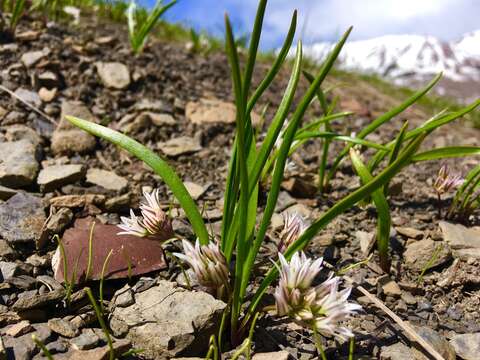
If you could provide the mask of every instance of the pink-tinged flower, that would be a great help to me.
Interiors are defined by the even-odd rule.
[[[143,219],[142,221],[143,225],[150,235],[159,237],[165,240],[173,237],[173,232],[171,220],[169,218],[161,208],[160,202],[159,189],[156,189],[149,193],[145,190],[143,194],[146,202],[141,204],[140,208]]]
[[[120,235],[132,235],[140,237],[150,237],[153,239],[163,241],[170,239],[174,236],[171,220],[160,207],[160,203],[159,190],[157,189],[149,193],[145,191],[144,195],[146,202],[140,205],[141,215],[143,216],[136,216],[132,210],[130,210],[130,217],[121,217],[122,222],[118,227],[124,231],[117,233]]]
[[[308,226],[308,224],[299,213],[290,213],[288,212],[283,214],[284,222],[284,226],[282,230],[279,235],[280,241],[278,248],[279,252],[282,253],[294,242],[296,241]]]
[[[189,241],[182,240],[184,250],[184,254],[178,253],[174,253],[175,256],[187,262],[192,269],[199,284],[217,295],[217,298],[222,299],[225,297],[227,289],[229,289],[229,273],[226,259],[219,247],[218,243],[211,242],[207,245],[200,246],[199,240],[197,239],[194,247]]]
[[[433,186],[436,192],[440,195],[448,192],[453,189],[457,188],[463,184],[464,180],[459,174],[452,174],[449,169],[447,165],[443,165],[439,170],[438,174]]]
[[[147,236],[149,234],[147,230],[142,223],[141,217],[137,217],[131,209],[130,212],[130,217],[120,217],[122,223],[117,226],[124,231],[118,233],[118,235],[132,235],[136,236],[141,237]]]
[[[301,324],[312,328],[326,336],[335,336],[345,339],[353,335],[349,329],[340,325],[340,322],[346,319],[361,308],[358,304],[348,302],[351,287],[338,292],[339,277],[331,276],[320,285],[313,287],[312,282],[322,267],[322,259],[313,260],[309,259],[308,259],[303,252],[294,254],[289,264],[281,253],[279,257],[281,265],[280,272],[280,280],[274,294],[278,315],[290,317]]]

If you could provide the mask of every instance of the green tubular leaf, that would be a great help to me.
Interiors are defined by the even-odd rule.
[[[404,141],[406,130],[408,127],[408,121],[406,121],[402,127],[396,140],[394,144],[393,149],[390,154],[389,164],[393,163],[397,157],[401,149],[402,145]]]
[[[456,112],[450,113],[445,114],[444,111],[436,115],[417,128],[409,131],[405,135],[404,140],[408,140],[416,136],[421,133],[426,131],[430,133],[436,129],[457,119],[469,113],[477,108],[480,104],[480,99],[463,108]],[[384,152],[378,152],[369,163],[369,169],[371,172],[378,166],[385,156],[387,154]],[[386,145],[386,146],[390,148],[393,146],[395,141],[393,141]]]
[[[408,127],[408,121],[406,121],[402,127],[393,146],[393,148],[390,154],[389,163],[388,162],[389,165],[393,163],[398,156],[402,147],[403,141],[404,143],[406,131]],[[389,183],[386,183],[384,187],[384,192],[385,196],[387,196],[389,187]],[[368,172],[368,167],[367,170]]]
[[[290,109],[296,90],[300,76],[302,57],[302,44],[299,42],[295,61],[290,79],[281,102],[277,111],[268,130],[265,138],[257,154],[257,159],[251,172],[250,171],[249,193],[257,183],[263,168],[272,150],[284,123]]]
[[[297,11],[295,10],[293,14],[289,30],[284,43],[276,59],[271,68],[265,77],[259,85],[251,97],[247,105],[247,113],[250,113],[253,109],[256,103],[263,93],[266,90],[273,80],[275,76],[284,62],[287,56],[294,38],[295,33],[296,29],[297,19]]]
[[[142,25],[138,33],[138,42],[140,46],[140,49],[143,48],[148,35],[156,24],[160,17],[169,9],[176,4],[177,0],[174,0],[167,4],[163,6],[161,0],[159,0],[156,4],[154,9],[152,11],[148,16],[146,20]]]
[[[245,126],[246,128],[246,105],[244,101],[243,90],[237,51],[231,26],[228,16],[225,16],[226,38],[226,52],[230,63],[236,104],[236,145],[237,143],[236,154],[238,157],[238,164],[240,175],[240,197],[238,205],[239,223],[238,234],[236,244],[237,252],[234,277],[235,277],[233,294],[231,318],[232,329],[232,333],[236,333],[238,318],[240,313],[241,301],[241,281],[243,264],[246,257],[247,247],[247,220],[249,203],[248,188],[247,154]]]
[[[328,111],[328,105],[326,99],[325,94],[321,88],[319,88],[317,92],[317,97],[319,101],[323,111],[324,115],[327,115]],[[305,70],[301,73],[303,73],[304,77],[308,80],[310,84],[315,80],[314,76],[310,73]]]
[[[325,132],[314,131],[310,132],[303,132],[295,137],[295,140],[302,140],[316,138],[332,139],[333,140],[344,141],[350,143],[364,146],[380,150],[389,151],[389,148],[383,145],[378,144],[370,141],[364,140],[360,138],[347,136],[331,132]]]
[[[208,233],[202,218],[193,200],[183,184],[181,180],[171,167],[162,159],[148,148],[127,136],[106,127],[84,120],[71,116],[66,116],[67,120],[74,125],[94,135],[102,138],[124,149],[141,160],[152,168],[162,179],[170,189],[184,211],[192,226],[195,233],[202,244],[207,244],[209,240]]]
[[[411,158],[418,149],[427,134],[421,134],[411,141],[405,149],[391,165],[387,167],[369,182],[339,201],[327,211],[316,221],[308,228],[304,232],[297,241],[290,246],[285,253],[285,256],[288,260],[296,252],[304,248],[316,234],[336,217],[347,210],[359,201],[370,195],[374,191],[380,188],[384,185],[392,178],[405,166],[409,163]],[[248,314],[245,319],[244,323],[248,322],[248,318],[253,315],[260,301],[266,290],[276,277],[278,273],[277,269],[274,265],[266,276],[257,290],[252,300],[248,309]]]
[[[348,116],[354,114],[351,112],[341,112],[339,113],[333,114],[325,116],[307,124],[303,127],[297,131],[297,135],[303,133],[301,132],[318,130],[319,127],[323,124],[329,123],[334,120]]]
[[[376,207],[378,215],[377,226],[377,244],[380,260],[380,264],[383,270],[388,273],[390,267],[388,253],[390,234],[391,222],[390,209],[382,188],[379,188],[372,193],[371,196]],[[366,184],[373,180],[373,177],[354,149],[350,149],[350,157],[353,165],[363,184]]]
[[[416,154],[412,159],[412,162],[416,162],[433,160],[449,158],[463,157],[473,155],[480,155],[480,147],[472,146],[455,146],[451,147],[444,147],[431,150]]]
[[[272,216],[276,205],[286,162],[288,157],[289,151],[295,136],[296,132],[308,106],[312,100],[322,82],[325,78],[332,67],[346,40],[352,28],[349,28],[345,33],[325,62],[320,71],[317,77],[312,83],[294,113],[290,122],[285,131],[276,162],[272,178],[272,182],[263,216],[253,244],[249,249],[247,258],[243,267],[242,283],[241,285],[242,289],[246,287],[251,274],[251,270],[261,245],[263,242]]]
[[[440,73],[426,86],[422,89],[414,94],[409,98],[397,107],[391,110],[377,118],[371,123],[360,131],[356,137],[363,138],[374,131],[379,127],[390,120],[395,116],[399,114],[413,104],[419,99],[425,95],[441,78],[442,74]],[[343,151],[339,154],[332,165],[328,175],[328,180],[332,179],[336,170],[338,166],[342,160],[347,154],[352,145],[347,145]]]
[[[247,100],[251,83],[254,68],[256,60],[257,54],[260,38],[263,22],[267,0],[260,0],[258,5],[252,33],[247,61],[245,68],[244,74],[243,85],[243,90],[244,102],[247,103]]]

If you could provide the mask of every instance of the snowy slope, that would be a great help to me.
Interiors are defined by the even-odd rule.
[[[365,40],[347,42],[338,59],[339,66],[345,69],[377,74],[393,79],[396,83],[405,84],[413,84],[428,78],[440,72],[444,72],[444,77],[452,82],[468,84],[469,89],[480,81],[480,30],[467,34],[457,41],[449,42],[444,42],[434,37],[415,35],[391,35]],[[305,54],[318,61],[324,60],[335,44],[327,43],[316,43],[305,47]],[[480,82],[477,90],[480,92]]]

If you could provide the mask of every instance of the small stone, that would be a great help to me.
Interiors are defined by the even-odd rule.
[[[34,329],[31,325],[28,320],[22,320],[22,321],[9,327],[5,332],[5,334],[13,337],[17,337],[33,331]]]
[[[297,202],[296,201],[288,192],[284,191],[280,191],[275,208],[275,212],[280,212],[293,205]]]
[[[382,288],[383,292],[386,296],[401,297],[399,296],[403,293],[402,292],[400,288],[396,282],[392,280],[386,275],[380,278],[379,277],[378,282]]]
[[[83,165],[52,165],[54,166],[49,166],[41,170],[37,178],[37,182],[41,187],[44,192],[48,192],[56,189],[62,186],[76,182],[82,179],[85,173]]]
[[[61,208],[49,218],[46,224],[46,229],[50,231],[51,233],[55,234],[59,234],[72,222],[73,218],[73,213],[70,209],[66,208]]]
[[[231,103],[216,99],[201,99],[196,102],[187,102],[185,112],[188,120],[195,124],[207,124],[216,123],[233,124],[236,120],[236,107]],[[252,113],[252,123],[255,125],[260,123],[261,119],[259,115]]]
[[[415,297],[409,292],[403,291],[401,295],[401,298],[405,303],[409,305],[413,305],[417,303],[417,301]]]
[[[34,242],[38,240],[42,233],[43,225],[46,219],[41,199],[27,193],[18,193],[6,202],[0,205],[0,235],[10,243],[15,243]]]
[[[408,244],[406,249],[403,255],[406,263],[411,269],[418,271],[423,271],[429,264],[429,269],[443,264],[449,260],[451,256],[449,248],[440,242],[436,242],[430,239],[423,239],[425,240],[416,241]]]
[[[56,333],[62,336],[69,338],[73,338],[78,335],[78,329],[71,324],[70,321],[64,319],[60,319],[56,318],[57,319],[51,319],[48,321],[48,325],[51,330]]]
[[[126,286],[118,291],[117,290],[116,296],[114,300],[115,306],[124,307],[130,306],[131,305],[135,303],[135,301],[132,289],[127,285]]]
[[[380,358],[382,360],[407,360],[407,359],[411,360],[415,359],[413,352],[409,347],[404,344],[400,342],[392,345],[381,347]]]
[[[95,64],[96,68],[101,80],[106,87],[116,89],[123,89],[128,87],[131,81],[129,71],[127,66],[121,63],[117,62],[96,62]]]
[[[194,153],[199,151],[203,148],[200,143],[200,139],[197,137],[193,138],[186,136],[182,136],[180,137],[171,139],[165,142],[160,142],[157,146],[164,154],[168,156],[175,157],[181,155]]]
[[[8,279],[22,273],[22,269],[18,263],[12,262],[0,261],[0,274],[3,282],[5,280],[3,279]]]
[[[55,354],[64,353],[68,351],[68,343],[66,340],[62,339],[57,339],[59,340],[50,343],[46,345],[47,350],[52,354]]]
[[[173,125],[177,123],[176,121],[171,114],[163,113],[159,113],[148,111],[146,111],[141,113],[135,118],[134,122],[149,123],[151,123],[156,126]]]
[[[110,348],[107,346],[103,346],[105,347],[88,350],[77,350],[71,353],[69,360],[108,360],[110,356]],[[131,342],[125,339],[116,340],[113,344],[113,349],[115,358],[120,358],[122,354],[129,350],[131,347]]]
[[[92,168],[87,171],[86,181],[90,183],[100,186],[108,190],[117,191],[119,192],[124,190],[128,185],[128,181],[124,178],[119,176],[113,172],[96,168]]]
[[[478,226],[468,228],[460,224],[453,224],[443,221],[441,221],[439,225],[444,239],[449,245],[452,250],[454,257],[466,260],[471,259],[480,259],[480,227]]]
[[[423,238],[424,234],[423,231],[418,230],[414,228],[408,227],[395,227],[396,231],[401,235],[411,239],[419,239]]]
[[[17,258],[18,254],[5,240],[1,239],[0,240],[0,259],[5,260],[14,260]]]
[[[97,122],[96,118],[92,114],[88,108],[83,103],[74,101],[63,101],[61,107],[61,117],[59,125],[52,135],[51,144],[51,149],[54,154],[88,153],[94,149],[96,145],[96,141],[95,137],[69,123],[66,119],[66,115],[77,117],[88,121]]]
[[[17,188],[30,185],[34,182],[38,172],[39,166],[36,156],[37,152],[36,146],[26,139],[8,142],[0,142],[0,184],[8,187]]]
[[[355,234],[356,238],[358,239],[360,244],[360,248],[364,256],[368,256],[372,249],[375,243],[375,234],[370,232],[360,231],[356,231]]]
[[[293,177],[289,179],[282,182],[282,187],[286,190],[293,196],[299,198],[310,198],[315,195],[317,191],[317,187],[313,184],[297,177]]]
[[[85,331],[80,335],[70,340],[70,343],[75,350],[87,350],[92,349],[96,347],[100,344],[101,338],[93,331]],[[92,330],[90,329],[84,329],[87,330]]]
[[[41,100],[44,102],[48,103],[54,100],[57,94],[57,88],[48,89],[44,87],[43,87],[39,90],[38,94]]]
[[[54,73],[50,71],[45,71],[38,75],[36,81],[37,79],[38,86],[41,87],[48,89],[53,89],[59,87],[61,84],[57,74]]]
[[[127,211],[130,207],[130,195],[131,194],[127,193],[122,195],[113,197],[108,199],[105,203],[105,209],[110,212],[120,212]]]
[[[51,263],[50,262],[46,256],[41,256],[37,254],[32,254],[32,255],[28,257],[25,261],[25,263],[29,264],[35,267],[45,267],[49,265]]]
[[[163,101],[158,99],[154,100],[142,98],[141,100],[136,103],[135,104],[133,108],[134,110],[138,112],[149,111],[157,113],[171,113],[173,108]]]
[[[24,101],[38,108],[42,105],[42,101],[37,92],[31,91],[23,88],[19,88],[14,92],[16,96]]]
[[[451,338],[450,343],[458,356],[465,360],[478,360],[480,352],[480,331],[479,333],[475,333],[459,334],[455,335]]]
[[[422,326],[414,326],[414,329],[417,333],[420,336],[429,343],[430,343],[435,350],[446,360],[455,360],[456,356],[455,351],[451,344],[442,336],[439,333],[428,327]],[[423,356],[418,350],[415,350],[415,353]],[[418,358],[419,356],[415,356]]]
[[[185,181],[184,184],[188,192],[194,200],[198,200],[205,192],[206,190],[207,189],[202,186],[193,182]]]
[[[51,49],[45,48],[43,50],[39,51],[35,51],[27,52],[22,55],[20,60],[24,65],[25,67],[29,68],[33,66],[39,62],[41,60],[49,55]]]
[[[102,206],[105,202],[105,196],[98,194],[85,194],[83,195],[68,195],[60,196],[50,199],[50,205],[57,208],[61,207],[70,208],[79,208],[91,205],[98,206]]]
[[[264,353],[259,353],[255,354],[252,358],[252,360],[287,360],[291,357],[290,356],[289,352],[288,352],[284,350],[280,351]]]
[[[44,294],[28,296],[18,299],[13,305],[13,309],[17,311],[23,311],[27,310],[40,308],[46,306],[59,302],[64,297],[65,293],[64,289],[58,289],[60,290],[55,290]]]

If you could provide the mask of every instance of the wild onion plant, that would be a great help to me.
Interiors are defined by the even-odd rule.
[[[468,173],[463,182],[458,188],[452,203],[448,212],[448,217],[452,218],[455,217],[464,221],[468,221],[473,212],[480,207],[480,165],[477,165]]]
[[[397,148],[395,144],[377,145],[363,138],[379,123],[395,115],[391,112],[355,137],[328,132],[319,134],[317,126],[342,115],[332,113],[317,121],[301,126],[308,107],[319,93],[320,87],[331,69],[351,30],[347,30],[318,72],[296,106],[292,106],[298,83],[302,73],[302,44],[298,42],[289,82],[265,136],[259,145],[251,121],[252,111],[283,65],[294,38],[297,15],[295,11],[284,43],[270,69],[256,88],[251,87],[267,0],[260,0],[248,51],[245,57],[243,71],[240,66],[239,55],[228,16],[225,17],[226,35],[226,52],[230,64],[236,108],[236,132],[225,187],[223,215],[219,244],[212,241],[198,208],[175,171],[157,154],[133,139],[109,128],[70,116],[66,117],[71,123],[126,150],[152,168],[165,182],[184,211],[198,240],[195,247],[184,242],[185,252],[184,259],[190,264],[206,287],[225,286],[218,296],[227,295],[228,306],[225,312],[217,343],[220,350],[224,330],[229,332],[232,345],[237,345],[241,343],[258,312],[264,295],[278,276],[280,266],[285,266],[300,251],[306,247],[314,236],[334,219],[362,200],[379,192],[403,167],[415,160],[414,156],[429,157],[416,152],[427,134],[433,127],[433,121],[405,134],[401,146]],[[282,262],[270,268],[253,294],[247,293],[260,248],[264,242],[278,198],[288,157],[304,139],[316,136],[368,146],[377,150],[379,160],[397,150],[391,162],[375,175],[365,176],[363,185],[336,203],[308,226],[301,226],[301,231],[290,237],[281,254]],[[272,172],[265,207],[260,207],[258,203],[261,180],[267,167]],[[334,291],[334,303],[345,304],[347,292],[338,293],[335,286]],[[306,268],[312,275],[315,271],[311,261]],[[332,322],[332,333],[339,330],[337,323]],[[262,216],[257,224],[257,218],[260,211]],[[373,165],[368,171],[373,174]]]
[[[4,40],[8,41],[13,39],[15,32],[17,26],[26,9],[26,0],[6,0],[0,2],[0,44]],[[5,15],[7,12],[9,14],[8,21]]]
[[[437,195],[438,202],[437,207],[438,205],[438,214],[440,219],[442,215],[441,206],[442,205],[441,200],[442,195],[447,193],[454,189],[458,188],[463,184],[464,180],[460,174],[452,173],[446,164],[440,167],[440,168],[436,178],[433,184],[433,188]]]
[[[138,9],[135,0],[131,0],[130,4],[127,10],[127,18],[129,35],[131,47],[135,54],[139,54],[143,49],[146,43],[149,34],[153,29],[163,14],[176,3],[176,0],[172,1],[166,5],[163,5],[163,0],[158,0],[151,12],[149,13],[142,9]]]

